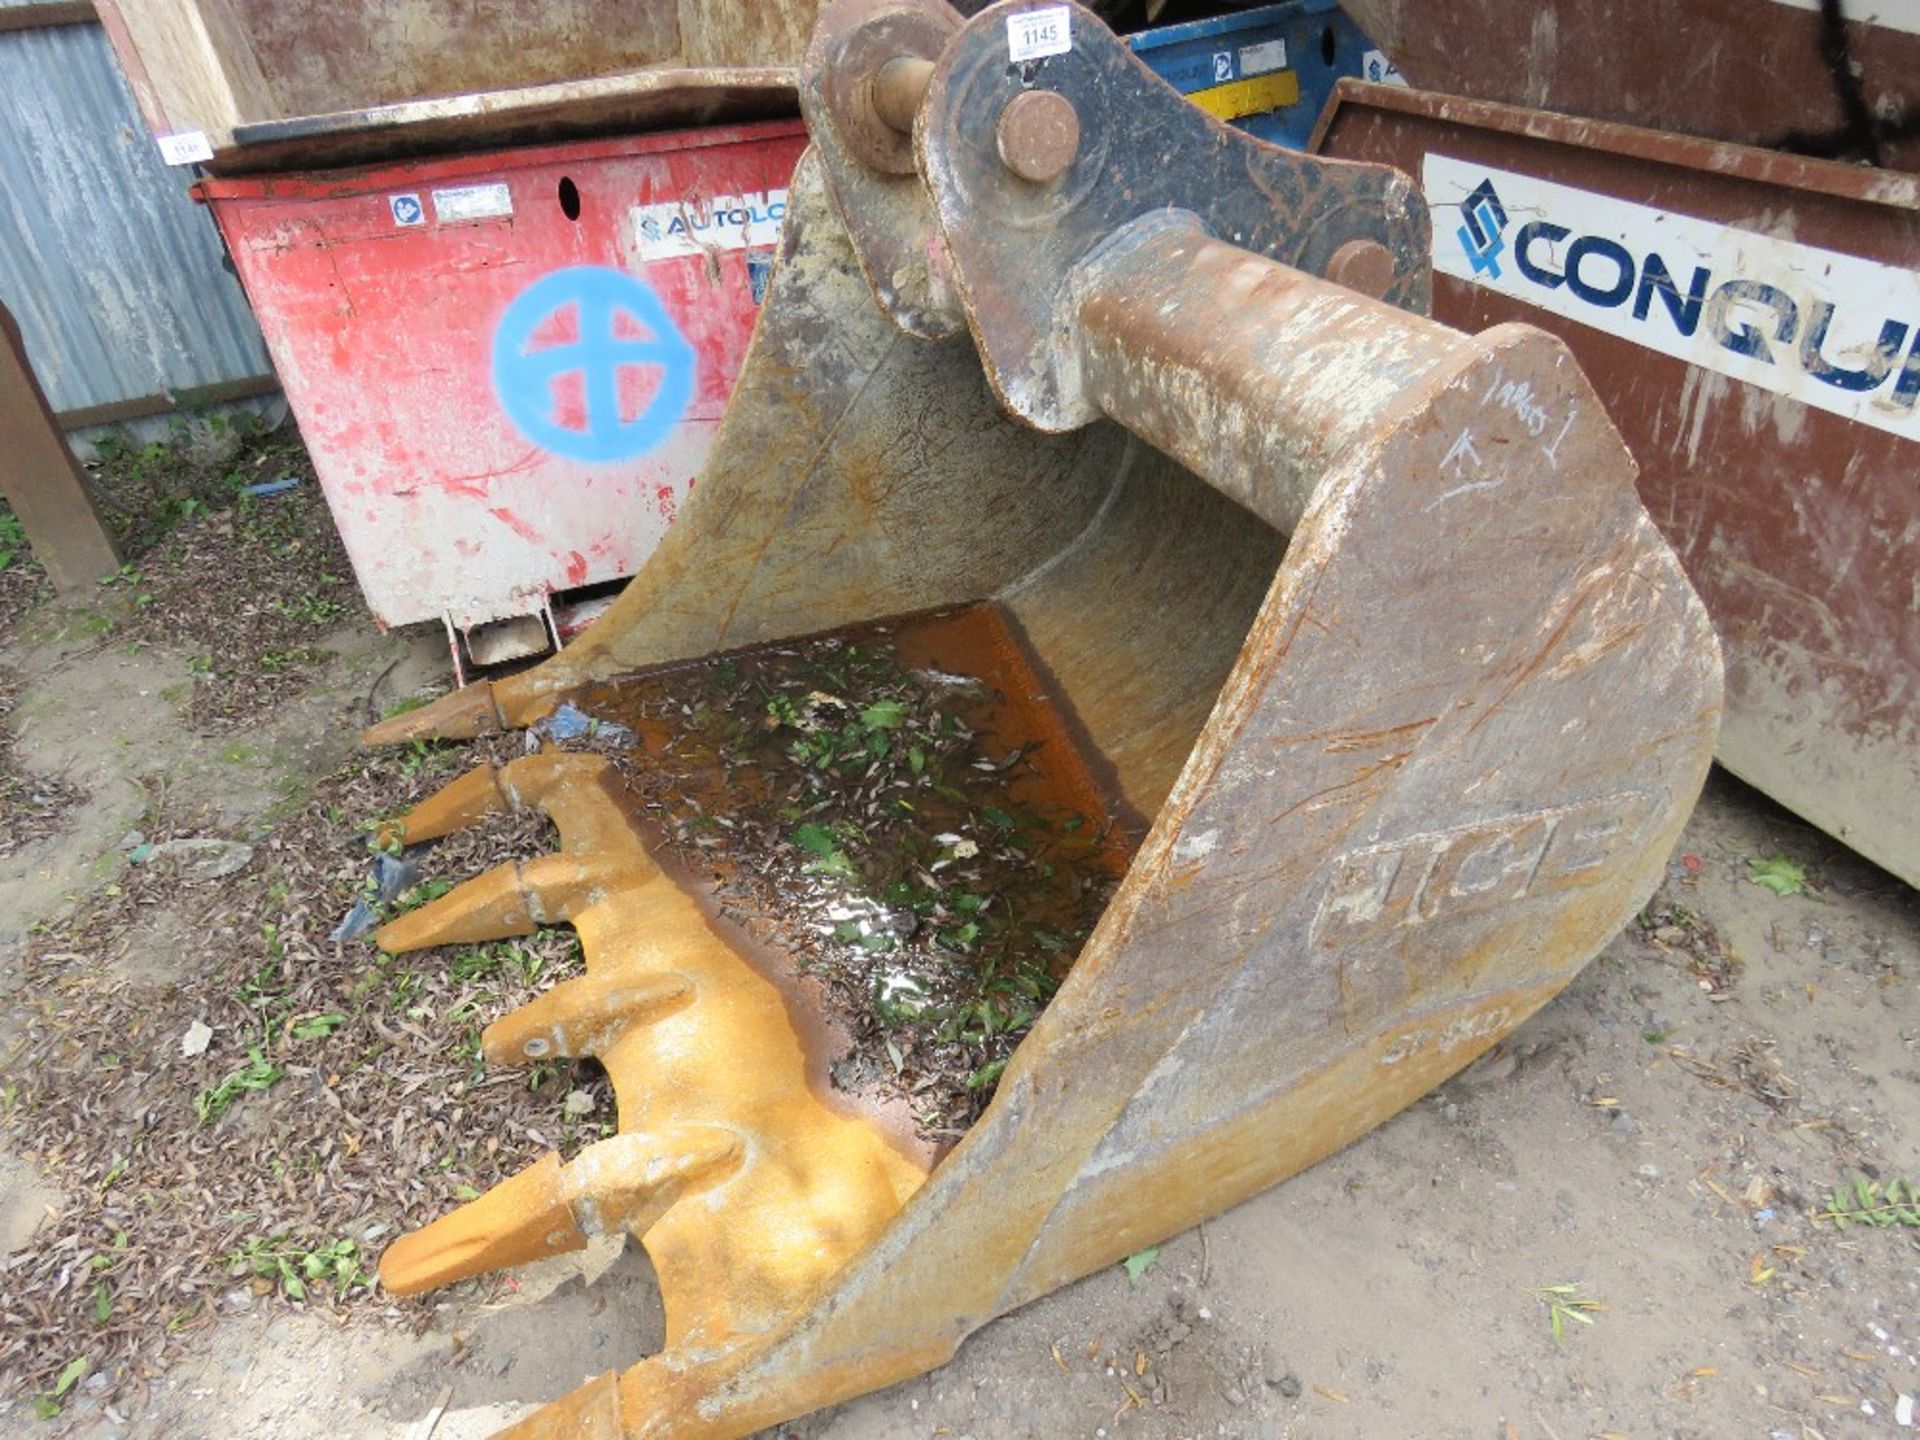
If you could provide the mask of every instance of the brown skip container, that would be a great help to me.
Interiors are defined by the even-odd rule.
[[[1730,770],[1910,883],[1920,883],[1920,828],[1912,819],[1920,776],[1920,288],[1920,177],[1471,99],[1345,80],[1323,114],[1311,148],[1328,156],[1390,164],[1426,182],[1434,219],[1434,318],[1470,332],[1512,320],[1548,328],[1568,343],[1639,461],[1641,494],[1707,605],[1726,648],[1726,711],[1716,757]],[[1471,266],[1468,211],[1509,278],[1499,282]],[[1435,183],[1439,176],[1488,180],[1496,208]],[[1585,266],[1581,287],[1613,308],[1583,310],[1566,279],[1569,259]],[[1708,264],[1687,243],[1702,221],[1720,233]],[[1513,283],[1524,256],[1539,282]],[[1757,344],[1778,375],[1753,368]],[[1689,321],[1695,344],[1677,343]]]

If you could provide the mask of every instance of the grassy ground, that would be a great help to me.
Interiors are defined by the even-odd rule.
[[[99,746],[120,748],[142,796],[136,835],[95,869],[107,878],[67,914],[42,918],[0,973],[0,1137],[60,1192],[54,1215],[0,1273],[0,1393],[26,1397],[43,1413],[62,1409],[77,1362],[114,1394],[157,1373],[234,1287],[277,1304],[392,1308],[368,1274],[383,1237],[437,1214],[544,1152],[600,1136],[611,1123],[610,1102],[591,1075],[478,1073],[479,1028],[577,963],[570,935],[391,960],[362,938],[334,941],[330,932],[370,886],[369,824],[440,784],[475,757],[427,746],[352,758],[309,780],[291,776],[275,792],[293,798],[233,831],[204,785],[175,784],[158,734],[128,735],[103,711]],[[331,750],[344,755],[360,722],[329,640],[371,628],[297,433],[194,423],[163,444],[103,446],[91,479],[127,562],[92,591],[55,602],[12,517],[0,512],[0,649],[22,663],[0,669],[0,855],[30,866],[87,795],[57,774],[29,773],[15,755],[28,667],[57,712],[87,706],[86,668],[118,661],[179,678],[164,690],[174,721],[236,770],[283,763],[276,728],[312,687],[341,713]],[[539,825],[450,840],[437,857],[455,877],[544,843]],[[233,873],[206,880],[175,841],[240,861]],[[378,908],[390,914],[446,888],[446,878],[421,882]],[[291,477],[293,487],[257,496],[247,486]],[[39,649],[21,650],[20,627],[32,627]],[[181,1044],[199,1026],[210,1032],[204,1045]]]

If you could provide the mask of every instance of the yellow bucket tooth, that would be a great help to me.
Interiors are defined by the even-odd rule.
[[[561,1058],[600,1056],[624,1029],[692,999],[693,985],[684,973],[597,973],[562,983],[486,1026],[481,1039],[482,1054],[490,1064],[506,1065]]]
[[[421,739],[474,739],[503,729],[503,719],[493,703],[489,682],[481,680],[438,698],[426,705],[394,715],[362,730],[362,742],[371,746],[402,744]]]
[[[562,852],[503,864],[380,927],[376,943],[392,954],[444,944],[474,944],[532,934],[540,925],[565,921],[604,899],[609,890],[631,882],[629,872],[615,859]]]
[[[664,1352],[562,1398],[509,1432],[522,1440],[728,1440],[933,1368],[991,1319],[1238,1203],[1359,1137],[1474,1060],[1562,989],[1650,896],[1707,772],[1720,717],[1720,651],[1701,604],[1636,494],[1632,457],[1567,349],[1542,331],[1511,324],[1468,336],[1425,319],[1436,239],[1425,202],[1406,175],[1281,151],[1217,123],[1157,79],[1089,12],[1070,2],[1050,53],[1009,63],[1009,0],[965,20],[937,0],[831,0],[800,71],[812,146],[794,171],[771,285],[704,473],[654,554],[602,617],[550,661],[375,726],[371,740],[465,736],[535,722],[569,700],[589,712],[637,673],[958,606],[988,606],[1025,648],[1072,745],[1150,829],[1087,939],[968,1132],[939,1157],[828,1083],[835,1037],[785,957],[768,954],[646,850],[638,809],[607,756],[549,752],[455,781],[397,827],[410,842],[533,804],[560,827],[561,856],[484,876],[381,932],[387,945],[523,930],[564,915],[579,932],[587,973],[493,1024],[490,1060],[592,1052],[608,1071],[623,1138],[733,1135],[731,1166],[618,1193],[658,1272],[668,1325]],[[567,1247],[584,1233],[554,1158],[390,1251],[382,1275],[410,1287]],[[1491,263],[1505,218],[1491,197],[1473,215]]]
[[[532,808],[544,809],[562,830],[564,844],[570,821],[581,839],[591,846],[601,842],[600,825],[610,823],[594,807],[571,805],[568,800],[596,782],[617,792],[623,788],[613,761],[598,755],[552,751],[526,756],[502,766],[480,765],[450,782],[384,828],[382,838],[412,846],[479,823],[489,816]]]
[[[512,799],[500,789],[500,769],[485,763],[458,777],[424,800],[397,821],[390,822],[380,838],[410,845],[442,837],[514,808]]]
[[[683,1127],[666,1134],[622,1134],[593,1144],[565,1165],[554,1152],[454,1212],[398,1240],[383,1253],[379,1268],[382,1283],[394,1294],[406,1295],[584,1248],[590,1238],[627,1229],[643,1234],[689,1188],[712,1183],[738,1167],[744,1149],[738,1136],[717,1127]]]
[[[544,922],[570,921],[581,939],[587,970],[487,1026],[482,1051],[495,1064],[593,1054],[605,1066],[618,1100],[621,1136],[590,1148],[564,1168],[553,1154],[449,1216],[395,1242],[381,1261],[382,1281],[401,1294],[578,1248],[597,1225],[625,1224],[643,1239],[659,1273],[671,1332],[716,1337],[765,1331],[871,1241],[924,1179],[927,1165],[918,1151],[830,1094],[819,1027],[798,1024],[785,992],[742,955],[739,941],[652,860],[615,785],[618,773],[600,757],[556,753],[461,777],[420,807],[430,817],[415,834],[472,823],[489,811],[535,804],[561,819],[563,834],[598,836],[590,857],[565,852],[498,867],[381,929],[379,943],[392,950],[527,934]],[[710,1184],[722,1149],[732,1169],[710,1204],[672,1206],[696,1173]]]

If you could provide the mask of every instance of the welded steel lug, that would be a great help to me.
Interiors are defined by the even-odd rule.
[[[934,339],[956,333],[965,325],[960,301],[948,278],[942,244],[925,189],[917,180],[913,125],[935,62],[962,21],[943,0],[837,0],[823,9],[801,65],[800,100],[814,146],[834,176],[833,189],[844,226],[855,239],[861,267],[882,309],[904,333]]]
[[[1130,224],[1173,208],[1192,214],[1208,233],[1241,250],[1314,274],[1325,274],[1356,240],[1379,247],[1388,262],[1386,283],[1349,248],[1338,268],[1364,275],[1374,293],[1402,308],[1424,314],[1431,296],[1427,207],[1407,177],[1390,167],[1334,162],[1269,146],[1189,105],[1089,12],[1070,5],[1071,49],[1034,60],[1010,64],[1008,20],[1023,7],[1006,0],[974,16],[947,45],[928,83],[916,134],[919,160],[987,374],[1002,405],[1043,430],[1063,430],[1085,424],[1099,415],[1081,391],[1063,308],[1071,305],[1074,272]],[[1006,158],[1009,130],[1027,137],[1015,144],[1021,167]],[[836,187],[843,174],[829,163]]]

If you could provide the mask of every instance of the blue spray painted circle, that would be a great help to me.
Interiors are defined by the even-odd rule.
[[[494,334],[492,361],[493,384],[502,409],[525,437],[557,455],[585,462],[608,462],[645,454],[662,442],[684,415],[694,395],[697,354],[680,333],[657,295],[635,276],[611,267],[578,266],[549,273],[518,294],[502,316]],[[619,375],[627,366],[654,366],[659,372],[657,387],[641,414],[627,421],[620,414]],[[573,371],[582,375],[585,405],[584,428],[562,425],[555,418],[554,380]],[[557,312],[576,306],[578,339],[530,350],[532,335]],[[646,333],[645,338],[617,334],[616,319],[624,312]]]

